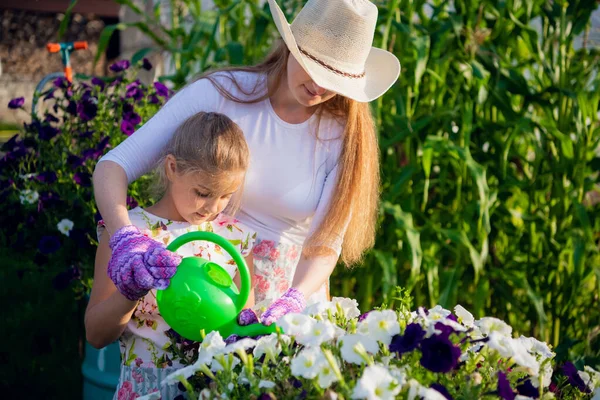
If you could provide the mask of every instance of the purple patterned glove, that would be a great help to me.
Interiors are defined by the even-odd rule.
[[[259,320],[255,312],[251,309],[243,309],[238,315],[238,324],[242,326],[250,325],[254,323],[258,323],[260,321]]]
[[[144,296],[151,289],[163,289],[167,288],[181,261],[181,256],[166,249],[164,245],[142,234],[138,228],[132,225],[128,225],[121,228],[113,234],[109,241],[109,245],[112,251],[112,255],[108,265],[108,275],[119,291],[128,299],[134,301]]]
[[[261,321],[264,325],[270,325],[286,314],[291,313],[300,313],[306,306],[306,301],[302,292],[294,288],[289,288],[281,297],[268,307],[264,314],[262,314]]]

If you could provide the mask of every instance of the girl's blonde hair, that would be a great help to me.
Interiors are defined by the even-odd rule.
[[[166,173],[166,158],[170,155],[175,159],[178,174],[202,172],[212,180],[206,183],[218,187],[220,179],[224,173],[246,171],[249,164],[249,150],[241,128],[228,117],[223,114],[212,112],[199,112],[189,118],[179,126],[165,148],[155,170],[156,176],[153,193],[161,198],[168,189],[169,183]],[[241,188],[232,198],[226,210],[227,213],[232,214],[238,209],[241,196]]]
[[[335,189],[335,195],[324,219],[316,231],[306,241],[303,251],[306,255],[323,253],[327,251],[323,244],[335,242],[338,235],[347,226],[342,245],[341,260],[347,265],[359,261],[365,251],[373,246],[375,239],[375,231],[379,199],[379,148],[373,119],[368,103],[362,103],[337,95],[331,99],[320,105],[318,112],[320,116],[326,113],[339,120],[344,126],[342,150],[340,156],[338,178]],[[231,67],[205,73],[197,79],[209,79],[224,98],[240,103],[255,103],[271,97],[280,85],[284,76],[287,72],[287,62],[290,52],[281,39],[272,52],[258,65],[247,67]],[[235,79],[234,71],[241,71],[266,74],[271,84],[266,91],[259,83],[250,91],[242,87]],[[214,72],[226,72],[218,76],[228,78],[245,97],[237,97],[228,91],[224,87],[214,76]]]

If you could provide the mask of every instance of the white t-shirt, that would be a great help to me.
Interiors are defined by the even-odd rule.
[[[130,182],[153,169],[167,143],[179,125],[196,113],[202,111],[223,113],[239,125],[249,146],[251,159],[246,178],[240,212],[235,217],[258,233],[258,238],[302,245],[307,237],[316,230],[327,212],[337,179],[337,166],[342,144],[343,125],[332,117],[323,115],[319,124],[317,137],[317,114],[301,124],[290,124],[278,117],[268,99],[252,104],[235,103],[222,96],[209,80],[202,79],[188,85],[167,102],[157,114],[126,140],[103,157],[99,162],[111,160],[123,167]],[[234,72],[236,79],[247,93],[257,86],[265,91],[265,75],[246,72]],[[222,71],[215,75],[228,91],[238,97],[247,98]],[[326,245],[340,254],[343,235],[341,231],[336,239]]]

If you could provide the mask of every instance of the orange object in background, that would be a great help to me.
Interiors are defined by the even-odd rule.
[[[46,46],[48,51],[51,53],[55,53],[60,51],[61,49],[61,45],[57,43],[48,43]]]

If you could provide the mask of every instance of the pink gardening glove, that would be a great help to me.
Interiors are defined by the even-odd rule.
[[[132,225],[128,225],[117,230],[110,238],[109,245],[112,251],[112,255],[108,265],[108,275],[120,292],[130,300],[138,300],[152,289],[166,289],[181,262],[181,256],[166,249],[164,245],[142,234],[138,228]]]
[[[265,325],[270,325],[286,314],[291,313],[298,313],[304,310],[306,306],[306,301],[302,292],[294,288],[289,288],[282,296],[268,307],[261,317],[261,322]]]

